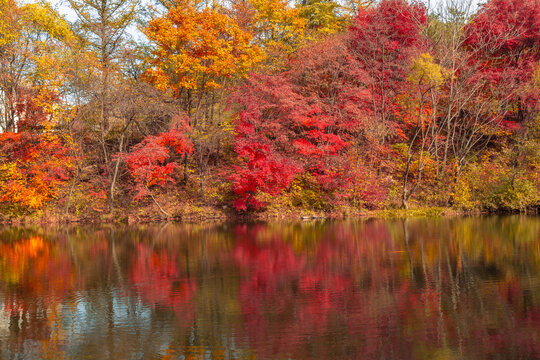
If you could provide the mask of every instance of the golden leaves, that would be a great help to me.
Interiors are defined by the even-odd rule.
[[[450,76],[450,72],[446,69],[435,63],[433,57],[427,53],[423,53],[412,61],[410,72],[408,79],[411,82],[416,84],[437,87],[441,86],[446,79]]]
[[[219,88],[229,78],[246,75],[252,66],[263,59],[263,54],[259,47],[252,45],[252,36],[240,28],[236,21],[214,9],[207,8],[200,10],[189,4],[173,8],[163,17],[150,21],[144,32],[155,45],[153,52],[154,58],[150,61],[153,67],[145,73],[146,77],[160,89],[171,87],[177,91],[184,89]]]

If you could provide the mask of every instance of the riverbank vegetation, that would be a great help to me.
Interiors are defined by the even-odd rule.
[[[450,0],[435,8],[426,3],[401,0],[363,1],[358,0],[236,1],[159,0],[154,4],[133,0],[72,0],[58,10],[47,2],[31,3],[14,0],[0,0],[0,212],[2,217],[113,218],[156,216],[179,219],[195,213],[242,215],[269,213],[358,213],[365,210],[438,207],[467,211],[537,211],[540,201],[540,62],[540,0],[490,0],[477,8],[466,0]]]

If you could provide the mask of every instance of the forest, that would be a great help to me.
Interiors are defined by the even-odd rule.
[[[462,212],[537,212],[540,202],[540,0],[490,0],[479,5],[469,0],[416,1],[316,0],[67,0],[63,5],[42,1],[0,0],[0,221],[21,218],[124,220],[128,219],[290,215],[295,214],[356,214],[377,210],[442,208]]]

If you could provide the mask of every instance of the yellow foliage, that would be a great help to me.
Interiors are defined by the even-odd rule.
[[[448,70],[435,63],[433,57],[427,53],[423,53],[412,62],[408,80],[413,83],[433,87],[438,87],[442,85],[444,81],[448,78],[450,74]]]
[[[17,9],[16,5],[13,0],[0,0],[0,52],[2,47],[10,43],[17,35],[17,30],[14,26],[15,24],[14,17],[14,13]]]
[[[540,63],[539,61],[536,65],[536,68],[534,72],[533,77],[534,86],[540,89]]]
[[[75,38],[68,24],[50,5],[33,3],[20,6],[13,0],[0,0],[0,54],[10,59],[0,71],[0,78],[4,79],[3,86],[23,86],[27,89],[32,89],[36,94],[32,99],[34,103],[56,118],[60,112],[58,98],[65,81],[67,75],[65,50]],[[13,74],[20,72],[20,79],[15,79]],[[16,81],[20,81],[18,85],[13,85]],[[4,91],[13,91],[13,89],[4,89]]]
[[[38,28],[47,33],[50,37],[61,40],[70,39],[73,35],[70,28],[66,22],[48,4],[29,4],[22,7],[23,17],[26,22],[34,24],[36,28]]]
[[[320,0],[303,0],[298,2],[301,16],[306,20],[308,29],[309,29],[315,32],[315,37],[318,35],[327,35],[336,33],[342,31],[347,25],[347,17],[341,14],[344,9],[336,1]]]
[[[177,91],[183,89],[220,88],[224,80],[236,76],[245,76],[252,66],[263,59],[263,55],[260,49],[252,44],[252,36],[241,29],[233,19],[219,12],[219,8],[198,10],[191,2],[170,9],[165,16],[150,21],[144,32],[156,46],[153,52],[154,57],[151,61],[153,68],[147,71],[146,76],[159,88],[164,89],[171,87]]]
[[[251,26],[257,40],[264,47],[276,47],[289,52],[295,50],[301,44],[304,39],[304,31],[306,24],[306,20],[300,16],[300,10],[295,8],[290,7],[286,0],[249,0],[249,3],[253,6],[255,13]]]

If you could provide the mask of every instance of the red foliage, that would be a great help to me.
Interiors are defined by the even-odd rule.
[[[350,185],[351,168],[346,164],[346,157],[353,141],[365,127],[365,102],[368,94],[359,82],[365,74],[359,70],[355,61],[350,55],[343,39],[333,39],[300,52],[296,59],[291,60],[291,70],[278,75],[253,75],[245,86],[238,90],[233,98],[243,107],[236,125],[237,136],[235,148],[240,157],[241,165],[234,168],[235,174],[231,176],[238,199],[234,205],[237,210],[245,210],[250,206],[256,209],[265,205],[254,196],[259,192],[275,195],[288,186],[296,174],[309,173],[317,179],[321,187],[331,192]]]
[[[169,160],[171,156],[171,149],[177,154],[181,155],[192,152],[192,144],[183,133],[176,129],[172,129],[167,132],[152,136],[148,136],[140,143],[134,146],[130,153],[120,155],[126,162],[130,172],[134,179],[136,184],[135,189],[137,192],[135,198],[139,199],[149,194],[149,187],[156,185],[159,186],[164,186],[168,183],[174,183],[174,179],[172,175],[178,164]]]
[[[420,3],[409,4],[406,0],[384,0],[375,7],[361,8],[350,31],[351,35],[350,47],[363,69],[370,75],[365,85],[368,87],[373,100],[370,107],[371,112],[377,121],[389,122],[390,115],[396,104],[395,97],[402,92],[408,72],[411,58],[418,53],[423,46],[423,39],[421,35],[421,27],[427,23],[426,7]]]
[[[246,85],[233,97],[242,107],[236,128],[237,132],[236,150],[242,160],[232,178],[239,199],[234,205],[237,210],[246,210],[249,205],[257,208],[265,205],[254,197],[259,192],[275,195],[288,186],[294,175],[307,173],[317,180],[320,189],[337,201],[344,196],[359,195],[358,191],[347,191],[359,183],[355,177],[368,172],[363,171],[361,157],[383,157],[389,153],[387,138],[396,135],[398,127],[392,111],[396,104],[395,97],[403,90],[411,58],[422,48],[421,26],[427,23],[426,8],[420,4],[409,4],[403,0],[385,0],[375,7],[361,10],[348,35],[333,38],[300,51],[297,57],[290,62],[290,70],[278,75],[253,75]]]
[[[188,279],[182,278],[178,268],[176,258],[167,254],[165,250],[161,251],[155,251],[139,243],[138,248],[137,258],[131,269],[130,281],[132,282],[144,301],[152,306],[167,306],[176,308],[189,302],[196,292],[196,284]]]
[[[473,80],[477,81],[481,79],[488,82],[493,90],[503,88],[502,97],[511,96],[517,110],[509,113],[508,120],[517,121],[524,121],[528,114],[533,115],[537,112],[540,99],[540,93],[537,86],[529,86],[540,59],[540,0],[491,0],[484,5],[465,29],[466,35],[466,46],[474,54],[473,59],[481,64],[478,69],[477,75]],[[517,124],[511,127],[517,128]]]
[[[269,194],[276,195],[291,182],[297,170],[295,166],[291,164],[284,158],[272,153],[269,145],[254,142],[252,143],[240,144],[236,146],[236,151],[246,164],[243,168],[239,166],[235,167],[235,172],[230,178],[234,184],[234,191],[239,197],[233,204],[237,210],[247,210],[248,205],[257,208],[265,205],[255,197],[257,191],[262,191]]]
[[[23,207],[38,208],[57,195],[62,184],[70,179],[73,160],[71,149],[67,144],[69,139],[65,138],[58,134],[51,123],[52,115],[47,112],[29,96],[16,107],[19,119],[17,133],[0,133],[0,202],[11,204],[16,204]]]
[[[479,11],[466,29],[467,37],[467,45],[474,47],[482,47],[487,43],[491,44],[490,48],[485,49],[486,52],[492,52],[506,56],[532,56],[538,58],[540,55],[536,52],[531,50],[540,46],[540,15],[538,11],[540,4],[540,0],[489,0]]]

